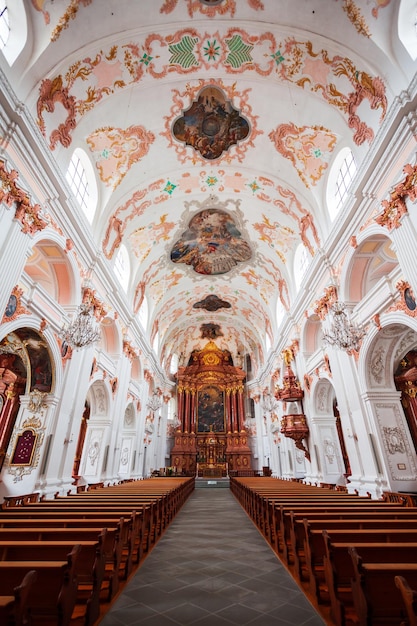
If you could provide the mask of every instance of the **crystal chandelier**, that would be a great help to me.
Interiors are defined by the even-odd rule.
[[[63,340],[74,349],[79,349],[88,346],[92,344],[100,339],[100,329],[94,315],[94,308],[92,304],[88,303],[82,303],[79,307],[76,315],[69,325],[63,328],[60,335]]]
[[[337,301],[330,307],[330,318],[331,322],[330,329],[323,333],[323,342],[328,345],[347,352],[355,351],[359,350],[361,341],[365,334],[364,330],[352,323],[347,312],[345,303]]]

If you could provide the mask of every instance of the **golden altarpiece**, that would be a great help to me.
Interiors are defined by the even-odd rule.
[[[195,474],[199,476],[225,476],[238,470],[251,470],[251,454],[244,425],[244,385],[245,373],[240,367],[235,367],[229,351],[219,349],[213,341],[209,341],[203,349],[192,352],[187,366],[178,368],[177,379],[177,411],[179,425],[175,434],[175,441],[171,453],[171,464],[178,473]]]

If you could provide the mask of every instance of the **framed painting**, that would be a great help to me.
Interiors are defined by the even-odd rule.
[[[224,392],[217,386],[210,385],[203,388],[198,392],[197,415],[197,433],[203,433],[208,432],[221,433],[225,433],[225,413]]]
[[[33,429],[28,429],[18,435],[15,446],[10,465],[31,465],[32,463],[33,455],[36,448],[36,444],[38,436]]]

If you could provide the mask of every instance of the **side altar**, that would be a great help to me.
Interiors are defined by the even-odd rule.
[[[177,377],[177,411],[179,425],[175,434],[175,439],[171,454],[171,464],[179,472],[209,476],[225,476],[229,470],[251,469],[251,453],[248,443],[248,438],[244,425],[244,388],[245,372],[239,367],[234,366],[232,357],[229,351],[219,349],[213,341],[209,341],[203,349],[192,351],[187,366],[178,368]]]

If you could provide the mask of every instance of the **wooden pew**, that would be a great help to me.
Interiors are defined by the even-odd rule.
[[[325,497],[321,496],[319,500],[315,497],[291,499],[281,498],[265,498],[264,503],[265,527],[263,531],[267,539],[276,551],[279,551],[278,543],[280,536],[283,512],[290,511],[294,511],[309,510],[313,512],[318,506],[339,509],[343,507],[352,511],[356,507],[374,510],[385,510],[402,508],[408,510],[404,503],[375,501],[368,498],[361,498],[354,496],[349,496],[346,498],[336,499],[331,495]]]
[[[120,580],[125,578],[125,566],[123,562],[123,540],[125,524],[123,518],[119,520],[105,520],[101,518],[90,520],[90,525],[81,526],[80,521],[76,519],[71,521],[64,519],[50,519],[46,517],[33,520],[15,519],[10,518],[8,526],[6,521],[0,527],[0,540],[17,539],[19,537],[34,541],[71,541],[76,542],[78,538],[82,540],[98,540],[99,535],[103,528],[106,530],[104,543],[105,567],[104,580],[101,587],[101,595],[106,597],[109,602],[118,592]]]
[[[398,626],[404,618],[404,608],[401,594],[395,583],[395,576],[404,576],[413,587],[417,587],[417,563],[365,563],[359,555],[353,546],[348,549],[352,559],[354,574],[352,581],[352,588],[354,607],[359,619],[358,626]]]
[[[84,624],[88,625],[92,624],[98,619],[100,612],[100,595],[105,573],[105,561],[104,546],[107,532],[104,528],[93,541],[79,540],[83,533],[78,533],[77,545],[81,547],[74,572],[77,578],[77,598],[75,610],[77,617],[83,617]],[[73,548],[75,541],[71,540],[60,541],[54,540],[43,540],[35,542],[30,540],[18,540],[10,538],[6,540],[0,540],[0,561],[48,561],[65,560]]]
[[[392,528],[365,528],[367,529],[354,528],[346,526],[345,528],[327,530],[331,543],[347,543],[354,545],[361,543],[370,543],[374,542],[389,543],[417,543],[417,529],[405,528],[400,529]],[[325,541],[323,533],[324,528],[315,529],[311,528],[307,522],[306,527],[306,539],[305,548],[306,562],[309,573],[309,590],[313,595],[318,603],[324,604],[328,604],[330,600],[327,589],[323,589],[324,573]]]
[[[398,508],[392,507],[388,510],[381,510],[377,507],[354,507],[350,509],[318,506],[314,511],[308,510],[284,512],[282,518],[283,556],[288,564],[293,564],[297,574],[302,581],[308,573],[306,567],[304,550],[305,534],[304,518],[317,525],[321,523],[323,528],[327,528],[330,522],[335,522],[342,520],[347,523],[351,521],[355,523],[375,521],[379,524],[386,520],[391,524],[393,520],[408,521],[417,525],[417,510],[409,508]]]
[[[258,514],[265,517],[264,521],[253,519],[273,547],[280,552],[280,534],[282,526],[282,515],[285,511],[309,509],[312,510],[318,507],[340,508],[346,507],[356,511],[356,507],[363,508],[368,508],[372,510],[392,510],[400,508],[408,509],[403,505],[393,502],[374,501],[368,498],[364,498],[350,495],[341,494],[336,497],[335,494],[321,493],[318,489],[319,495],[311,495],[293,498],[269,498],[265,499],[263,507],[264,513]]]
[[[29,571],[36,570],[36,579],[29,590],[27,604],[33,626],[69,626],[75,605],[77,594],[77,582],[75,571],[80,548],[75,545],[65,561],[0,561],[0,588],[6,595],[13,595],[14,588],[18,586]]]
[[[116,506],[131,507],[132,510],[141,510],[150,518],[150,531],[152,545],[156,542],[174,515],[173,507],[169,505],[174,502],[165,495],[155,496],[151,496],[144,494],[127,494],[118,492],[110,494],[105,494],[99,491],[88,492],[84,495],[74,494],[67,496],[56,496],[55,501],[45,501],[46,505],[51,506],[56,501],[60,507],[63,504],[70,507],[81,506],[86,508],[93,507],[101,507]]]
[[[85,520],[96,520],[95,525],[99,524],[100,515],[103,520],[102,527],[106,526],[109,520],[117,520],[123,517],[124,521],[124,533],[122,539],[126,558],[124,562],[125,568],[125,578],[129,575],[132,568],[132,556],[135,552],[134,546],[141,542],[141,553],[147,553],[153,545],[155,538],[150,532],[152,525],[152,513],[150,507],[144,507],[140,510],[134,510],[129,507],[107,506],[80,506],[50,505],[46,502],[39,505],[31,505],[14,508],[0,514],[0,527],[9,518],[30,520],[40,518],[46,518],[60,520],[65,519],[69,522],[79,520],[79,525],[83,524]]]
[[[108,528],[113,528],[118,524],[120,532],[119,541],[120,554],[119,569],[123,579],[128,577],[132,569],[132,560],[137,552],[139,539],[142,535],[142,518],[134,512],[128,511],[124,513],[116,508],[116,511],[103,510],[100,518],[100,511],[95,510],[85,511],[75,511],[69,508],[51,511],[46,507],[38,511],[31,511],[27,516],[25,515],[26,507],[13,509],[5,514],[0,514],[0,528],[15,526],[23,522],[26,526],[45,525],[52,525],[64,527],[78,526],[78,527],[91,525],[95,527]]]
[[[33,585],[37,578],[37,572],[34,570],[30,570],[25,575],[20,584],[13,589],[13,596],[0,596],[0,623],[5,625],[16,626],[27,626],[30,622],[30,617],[28,613],[28,602],[29,594]]]
[[[402,576],[396,575],[394,579],[395,584],[400,591],[404,605],[408,621],[407,626],[417,626],[417,591],[411,588],[407,580]]]
[[[52,500],[31,505],[28,498],[11,502],[5,511],[0,512],[0,549],[6,550],[5,544],[1,545],[2,541],[9,541],[8,552],[3,554],[3,558],[17,557],[17,549],[27,549],[25,565],[42,561],[28,561],[29,549],[34,551],[31,556],[35,557],[36,547],[30,547],[35,539],[46,546],[42,556],[47,556],[47,542],[59,542],[66,543],[67,547],[75,540],[80,542],[97,540],[97,535],[103,528],[107,529],[107,534],[123,536],[123,541],[117,543],[121,547],[123,558],[117,556],[111,564],[107,563],[101,591],[106,588],[109,564],[116,574],[107,596],[100,595],[102,601],[112,601],[119,588],[119,579],[126,579],[131,570],[131,563],[140,560],[156,541],[192,492],[196,483],[193,478],[185,478],[177,480],[160,481],[143,481],[113,488],[98,488],[91,492],[86,493],[91,499],[77,501],[70,498],[57,498],[58,507],[51,510]],[[49,622],[45,617],[35,622],[46,626],[60,624],[62,619]],[[94,611],[87,620],[92,624],[97,611],[97,603]],[[0,570],[7,566],[12,560],[1,561]],[[18,541],[30,541],[24,545],[18,546]],[[78,617],[77,606],[72,618]],[[133,538],[135,542],[129,543],[127,537]],[[83,580],[78,585],[78,594]],[[91,585],[87,591],[91,596]],[[13,569],[18,567],[16,560]],[[46,565],[39,566],[44,570]],[[11,594],[6,603],[10,602]]]
[[[230,482],[230,487],[232,492],[254,521],[257,523],[258,516],[262,517],[263,500],[268,497],[273,498],[289,498],[294,501],[298,499],[302,502],[306,498],[311,496],[316,497],[326,497],[331,496],[335,498],[346,497],[353,501],[357,499],[363,500],[365,498],[352,494],[348,494],[327,489],[323,489],[298,483],[291,483],[278,479],[254,479],[232,478]]]
[[[149,551],[152,546],[157,542],[167,524],[165,512],[163,504],[163,499],[155,499],[143,496],[140,498],[127,498],[116,495],[114,496],[107,496],[100,495],[97,497],[83,497],[71,496],[63,498],[58,498],[52,501],[44,501],[41,506],[33,505],[28,505],[24,507],[31,516],[32,512],[46,510],[53,512],[54,511],[66,510],[82,512],[87,512],[93,510],[103,512],[108,511],[113,513],[118,511],[122,514],[126,515],[130,512],[137,516],[139,524],[139,516],[143,517],[141,531],[145,552]]]
[[[324,570],[325,580],[330,600],[330,608],[332,617],[338,626],[343,626],[347,623],[359,621],[354,607],[351,581],[354,575],[352,560],[349,550],[351,543],[333,543],[326,531],[322,531],[325,543]],[[364,562],[369,563],[387,562],[391,563],[402,562],[417,562],[417,543],[400,543],[376,542],[355,543],[354,547]]]
[[[5,496],[1,508],[4,509],[10,508],[31,502],[39,502],[39,492],[33,492],[35,493],[12,496]]]

